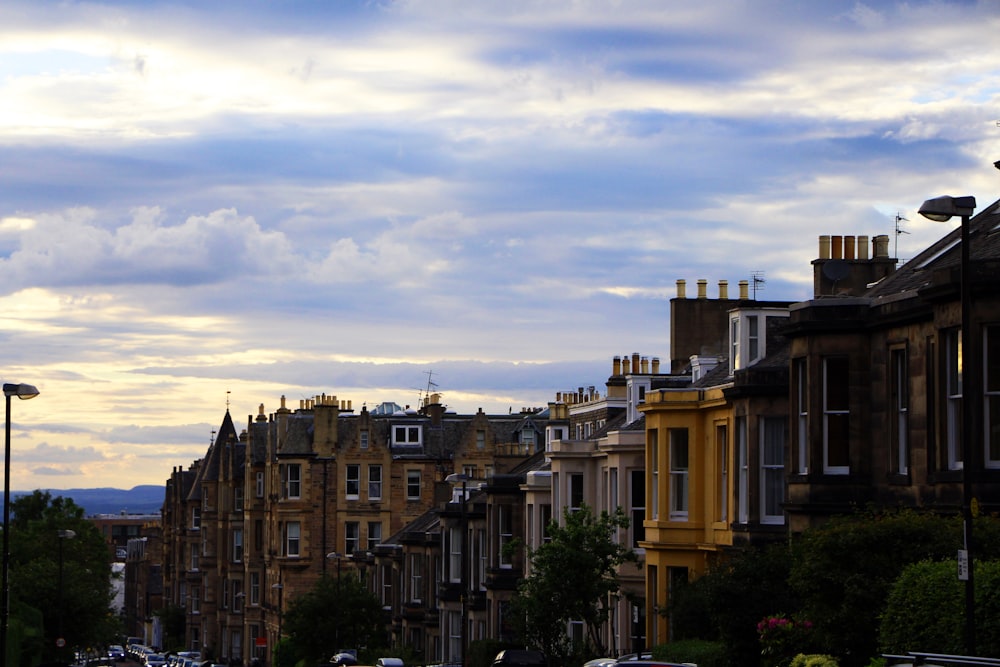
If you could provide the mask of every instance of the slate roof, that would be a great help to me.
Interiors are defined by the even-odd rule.
[[[917,291],[931,285],[935,271],[959,267],[961,257],[961,229],[956,218],[946,224],[954,226],[950,231],[866,292],[863,296],[878,300],[897,298],[910,294],[915,295]],[[970,219],[970,262],[974,264],[979,261],[1000,259],[1000,232],[996,231],[1000,223],[1000,199],[987,206]]]

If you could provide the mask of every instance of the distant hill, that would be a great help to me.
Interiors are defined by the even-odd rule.
[[[58,489],[43,489],[55,497],[60,496],[71,499],[78,505],[84,508],[86,516],[101,514],[151,514],[160,512],[164,499],[165,487],[154,485],[140,485],[127,490],[110,488],[56,490]],[[31,491],[14,491],[11,498],[17,498],[24,495],[31,495]]]

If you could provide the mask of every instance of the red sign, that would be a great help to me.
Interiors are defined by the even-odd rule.
[[[255,646],[258,647],[266,647],[267,645],[267,638],[265,637],[256,637],[255,640]]]

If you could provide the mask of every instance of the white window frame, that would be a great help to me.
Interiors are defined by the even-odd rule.
[[[244,508],[244,490],[242,486],[238,485],[234,487],[233,499],[234,497],[234,511],[238,512],[242,512]]]
[[[382,522],[368,522],[367,549],[370,551],[375,549],[382,541]]]
[[[984,421],[984,465],[986,469],[1000,469],[1000,325],[993,324],[984,328],[983,371],[984,405],[983,409]]]
[[[200,530],[201,526],[201,507],[196,505],[191,507],[191,530]]]
[[[360,449],[364,450],[368,449],[370,444],[369,439],[369,429],[361,429],[359,433],[359,445]]]
[[[650,462],[649,469],[650,481],[649,492],[650,496],[651,518],[658,521],[660,515],[659,498],[659,470],[660,450],[658,434],[658,429],[649,429],[647,432],[647,448],[650,453]]]
[[[461,575],[463,552],[463,530],[461,526],[453,526],[449,528],[449,546],[448,571],[447,576],[449,582],[456,583],[461,583],[462,579]]]
[[[406,473],[406,480],[407,500],[413,501],[421,498],[421,470],[408,470]]]
[[[842,445],[847,448],[846,454],[849,462],[850,454],[850,391],[849,382],[851,363],[849,358],[844,354],[823,358],[823,446],[824,450],[823,473],[829,475],[850,475],[850,465],[834,465],[831,461],[832,453],[831,449],[833,432],[831,427],[842,418],[847,418],[847,427],[844,434],[846,441]],[[837,406],[831,405],[830,389],[832,380],[830,374],[830,368],[833,363],[844,363],[846,367],[848,386],[843,388],[843,394],[848,402],[847,406]]]
[[[513,509],[510,505],[499,504],[497,508],[498,558],[498,564],[501,569],[510,569],[514,566],[511,555],[505,552],[504,547],[514,540],[514,535]]]
[[[796,372],[797,450],[796,470],[798,474],[808,474],[808,441],[808,421],[809,413],[808,370],[807,359],[795,359],[794,365]]]
[[[903,475],[908,474],[909,446],[909,368],[907,348],[903,347],[897,347],[889,350],[891,391],[890,395],[890,408],[892,412],[892,445],[890,449],[890,468],[892,472]]]
[[[761,417],[759,423],[760,477],[760,523],[770,525],[782,525],[785,521],[783,508],[785,483],[784,476],[784,456],[787,425],[787,420],[783,417]]]
[[[285,523],[285,535],[284,546],[285,556],[289,558],[298,558],[301,554],[301,522],[293,521]]]
[[[423,600],[423,566],[424,554],[420,553],[410,553],[410,572],[409,574],[410,584],[409,588],[410,592],[410,602],[420,604]]]
[[[690,494],[689,484],[690,464],[690,450],[689,433],[687,428],[668,428],[670,491],[669,496],[670,500],[669,517],[671,521],[688,521]]]
[[[285,493],[285,497],[289,499],[301,499],[301,478],[302,466],[298,463],[290,463],[285,465],[285,477],[284,481]]]
[[[368,501],[380,501],[382,498],[382,486],[383,482],[382,473],[382,464],[370,464],[368,467]]]
[[[347,500],[358,500],[360,497],[360,478],[361,468],[360,464],[346,464],[345,469],[345,496]]]
[[[964,466],[964,458],[961,445],[962,437],[962,414],[963,382],[961,361],[962,357],[962,340],[961,329],[956,328],[945,332],[945,386],[946,406],[945,415],[946,465],[949,470],[962,470]]]
[[[255,489],[257,498],[263,498],[265,491],[265,476],[264,472],[257,472],[256,475]]]
[[[345,529],[345,554],[350,555],[360,550],[360,523],[356,521],[348,521],[344,523]]]
[[[568,508],[571,513],[579,510],[585,502],[585,486],[583,473],[573,472],[566,474],[567,482],[567,492]]]
[[[260,573],[255,571],[250,573],[249,600],[249,604],[252,606],[256,606],[260,604]]]
[[[393,436],[393,446],[418,446],[422,445],[422,428],[418,425],[407,425],[399,424],[393,426],[392,432]]]
[[[629,477],[630,525],[630,543],[633,549],[639,548],[639,542],[645,539],[644,521],[646,516],[645,495],[646,475],[643,469],[630,469]]]
[[[728,459],[728,423],[722,422],[715,425],[716,454],[717,458],[717,487],[716,492],[718,506],[716,512],[716,521],[723,522],[728,520],[729,476]]]
[[[749,523],[749,466],[748,435],[747,431],[748,423],[746,416],[738,416],[735,420],[736,454],[738,463],[737,500],[736,516],[739,523],[744,524]]]
[[[237,563],[241,563],[243,560],[244,549],[243,540],[243,528],[234,528],[232,532],[232,562]]]

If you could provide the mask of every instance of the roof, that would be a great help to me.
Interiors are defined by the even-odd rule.
[[[863,296],[881,300],[894,298],[911,293],[915,295],[917,291],[933,284],[935,272],[959,267],[961,260],[961,227],[957,225],[936,242],[932,244],[866,292]],[[1000,259],[1000,199],[983,209],[969,220],[970,246],[970,262]]]

